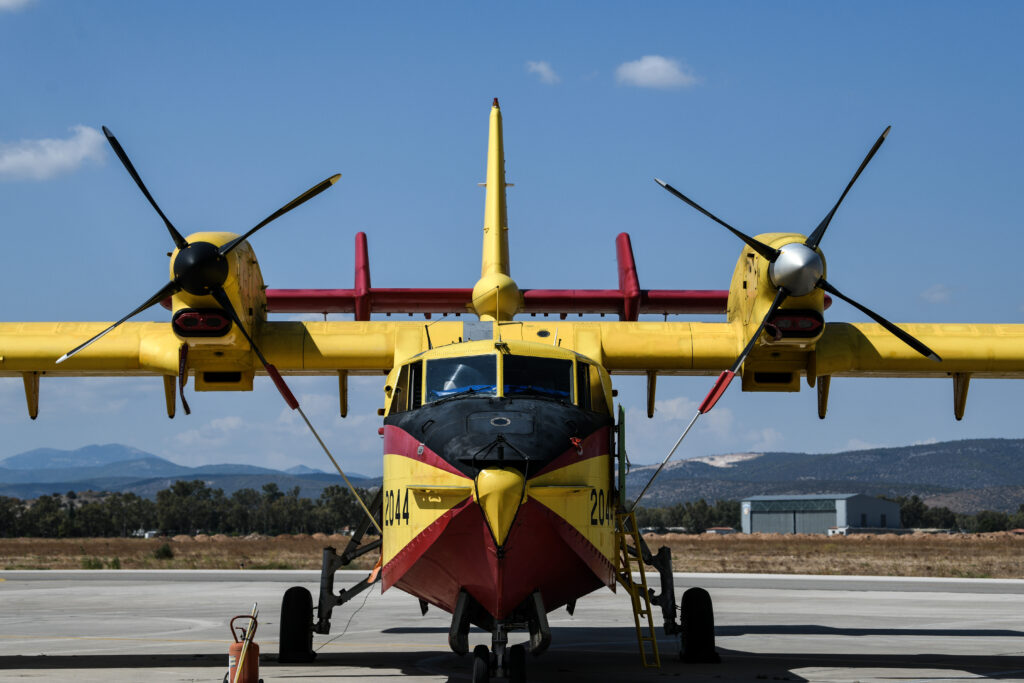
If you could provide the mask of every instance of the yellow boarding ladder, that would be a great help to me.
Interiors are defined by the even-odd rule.
[[[645,668],[660,668],[660,659],[651,606],[650,596],[646,579],[634,512],[616,513],[616,536],[618,547],[618,565],[616,575],[617,580],[626,590],[631,597],[633,613],[642,664]],[[633,577],[634,567],[640,578],[639,583],[634,582]],[[632,539],[632,547],[626,542]],[[649,651],[646,644],[651,645]]]

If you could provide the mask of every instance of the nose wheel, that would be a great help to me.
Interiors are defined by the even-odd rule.
[[[490,679],[490,671],[491,667],[490,654],[487,646],[482,644],[475,647],[473,653],[472,678],[472,683],[488,683]]]
[[[492,675],[498,678],[504,678],[511,683],[526,683],[526,648],[522,645],[516,645],[506,648],[499,646],[492,655],[487,646],[480,644],[473,649],[472,683],[489,683]]]

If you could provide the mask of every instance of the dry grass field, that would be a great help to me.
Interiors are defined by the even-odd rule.
[[[0,539],[0,566],[4,569],[96,569],[103,568],[148,569],[319,569],[323,547],[332,545],[340,553],[349,541],[347,536],[318,534],[310,535],[303,534],[269,537],[254,534],[246,537],[208,536],[200,534],[196,536],[180,536],[152,539],[128,538],[86,538],[52,539],[34,538]],[[350,568],[372,568],[379,554],[371,552],[355,561]],[[166,544],[172,550],[173,558],[159,557],[159,549]]]
[[[1024,537],[1003,532],[986,534],[909,534],[857,535],[834,537],[815,535],[740,534],[695,536],[678,534],[644,537],[653,551],[663,544],[672,548],[675,570],[686,572],[732,572],[755,573],[901,576],[987,578],[1024,578]]]
[[[968,535],[860,535],[830,538],[812,535],[649,535],[645,537],[653,552],[662,544],[671,547],[676,571],[899,576],[1024,578],[1024,537],[1003,533]],[[83,539],[0,539],[0,566],[4,569],[90,569],[94,568],[167,569],[320,569],[321,548],[330,544],[340,551],[348,541],[347,536],[301,535],[270,537],[182,536],[160,539],[93,538]],[[375,552],[358,559],[353,568],[370,568],[378,559]],[[166,543],[174,554],[172,558],[158,559],[157,550]]]

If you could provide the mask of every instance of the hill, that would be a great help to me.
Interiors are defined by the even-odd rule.
[[[665,468],[642,502],[646,506],[663,506],[703,498],[707,500],[740,499],[748,496],[847,492],[894,496],[920,495],[930,506],[945,506],[957,512],[972,513],[985,509],[1015,512],[1024,500],[1024,439],[980,439],[822,454],[779,452],[725,454],[672,462]],[[201,480],[230,494],[241,488],[259,489],[267,483],[276,483],[283,491],[298,486],[303,496],[316,498],[326,486],[339,483],[338,475],[300,466],[283,471],[242,464],[219,464],[194,467],[183,466],[141,450],[117,444],[87,446],[79,450],[36,449],[0,460],[0,495],[28,499],[56,492],[88,490],[130,492],[149,498],[178,479]],[[627,477],[627,490],[635,494],[641,490],[657,466],[634,466]],[[380,478],[348,474],[355,485],[370,488],[380,485]]]
[[[731,454],[677,461],[667,466],[642,502],[649,506],[663,506],[703,497],[708,500],[737,499],[752,495],[852,492],[874,495],[917,495],[960,512],[976,512],[982,508],[1014,512],[1023,501],[1012,487],[1024,487],[1024,439],[981,439],[823,454],[776,452]],[[634,467],[627,478],[627,490],[640,491],[657,467],[652,465]]]
[[[117,444],[87,446],[78,450],[36,449],[0,460],[0,496],[30,499],[53,493],[92,490],[97,491],[130,492],[146,498],[155,498],[157,491],[167,488],[177,480],[201,480],[213,488],[222,488],[228,496],[242,488],[261,489],[265,484],[276,483],[283,491],[299,486],[301,496],[316,498],[326,486],[342,483],[339,476],[302,466],[296,467],[287,472],[244,464],[220,464],[188,467],[137,449]],[[350,474],[349,478],[356,487],[371,488],[380,485],[380,479]]]

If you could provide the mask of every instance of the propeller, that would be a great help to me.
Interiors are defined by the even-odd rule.
[[[788,296],[805,296],[817,288],[835,295],[859,309],[913,349],[927,358],[937,361],[942,360],[937,354],[911,335],[872,310],[841,293],[824,279],[824,264],[817,249],[836,212],[861,174],[880,148],[892,128],[887,126],[869,151],[834,205],[804,243],[791,243],[776,249],[740,231],[714,215],[661,179],[655,177],[655,181],[675,196],[729,230],[769,262],[769,277],[778,292],[763,320],[731,369],[724,372],[723,377],[729,374],[734,375],[752,349],[768,322]]]
[[[316,196],[333,185],[340,178],[340,174],[334,175],[319,183],[286,204],[241,236],[221,246],[203,241],[189,243],[175,227],[162,211],[148,190],[123,148],[110,130],[104,126],[103,131],[114,151],[143,194],[163,220],[178,251],[172,267],[173,278],[134,310],[98,334],[61,356],[55,363],[61,363],[83,350],[126,321],[181,290],[197,296],[224,294],[222,287],[229,274],[229,265],[226,256],[242,242],[266,225]],[[233,309],[224,308],[247,338],[252,342]],[[254,344],[254,350],[263,361]],[[223,300],[230,303],[225,294]]]
[[[776,249],[731,226],[661,179],[655,178],[656,182],[673,195],[730,231],[769,262],[769,279],[777,289],[774,300],[752,336],[730,368],[722,372],[698,408],[697,412],[675,444],[634,502],[635,507],[701,415],[710,411],[725,392],[769,322],[787,298],[804,296],[819,288],[847,302],[871,318],[892,334],[923,356],[934,361],[941,361],[940,357],[923,343],[879,314],[842,293],[824,278],[824,263],[817,249],[836,212],[861,174],[880,148],[892,128],[887,126],[871,148],[832,208],[804,242],[793,242]]]
[[[97,341],[112,330],[136,315],[178,292],[183,291],[196,296],[212,296],[243,335],[290,409],[297,410],[375,527],[380,531],[380,526],[307,417],[277,368],[267,360],[238,315],[223,285],[229,274],[228,254],[263,227],[318,195],[336,183],[341,176],[336,174],[322,181],[289,202],[242,235],[220,246],[204,241],[188,242],[164,214],[148,190],[123,148],[109,129],[104,126],[103,130],[112,148],[141,191],[162,219],[178,251],[172,266],[173,278],[134,310],[93,337],[61,356],[56,362],[61,363]],[[182,359],[181,374],[187,370]]]

